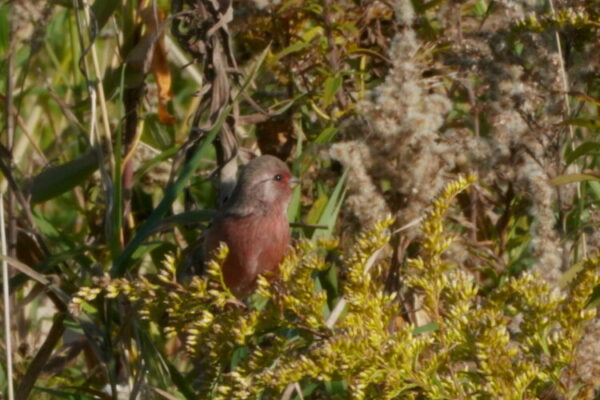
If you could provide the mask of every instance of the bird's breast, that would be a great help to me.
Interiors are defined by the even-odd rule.
[[[290,240],[290,233],[287,218],[283,213],[269,215],[250,215],[238,218],[233,216],[221,218],[216,220],[207,235],[206,250],[212,252],[221,242],[225,242],[229,248],[229,253],[222,267],[225,283],[238,295],[243,294],[253,286],[258,275],[276,271],[277,267],[287,252]]]

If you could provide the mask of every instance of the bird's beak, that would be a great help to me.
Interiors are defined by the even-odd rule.
[[[293,176],[292,176],[289,181],[289,184],[292,188],[297,185],[300,181],[297,177]]]

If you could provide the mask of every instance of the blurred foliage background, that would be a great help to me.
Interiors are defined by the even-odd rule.
[[[372,398],[595,399],[600,373],[599,323],[597,318],[600,178],[599,106],[600,102],[600,2],[579,0],[273,0],[79,0],[23,1],[0,1],[1,188],[5,234],[1,252],[9,267],[10,304],[11,342],[2,341],[0,384],[6,398],[22,399]],[[286,161],[300,181],[288,210],[294,229],[295,251],[283,264],[280,282],[260,282],[258,293],[241,303],[221,286],[217,259],[206,276],[182,283],[177,280],[203,229],[235,184],[238,169],[255,154],[273,154]],[[13,385],[9,384],[7,354],[13,357]]]

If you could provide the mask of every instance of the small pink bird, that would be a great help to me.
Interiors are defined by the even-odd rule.
[[[229,246],[229,253],[222,266],[225,283],[236,296],[242,297],[250,293],[255,287],[256,279],[259,274],[274,273],[287,252],[290,242],[290,232],[287,214],[287,209],[292,193],[292,187],[298,180],[290,172],[286,164],[274,156],[266,155],[254,159],[243,169],[232,195],[215,217],[205,236],[203,251],[203,259],[208,260],[221,241]]]

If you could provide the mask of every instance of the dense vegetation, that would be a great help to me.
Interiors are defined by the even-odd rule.
[[[8,354],[12,355],[14,398],[119,399],[378,398],[403,399],[593,399],[600,374],[598,300],[600,169],[599,119],[600,91],[600,1],[572,0],[340,0],[171,0],[0,1],[0,99],[3,107],[0,158],[3,227],[2,254],[9,267],[11,343],[2,340],[0,388],[10,398]],[[202,231],[235,182],[238,170],[254,154],[273,154],[286,161],[302,183],[295,190],[288,212],[294,231],[294,249],[282,264],[279,280],[260,279],[255,295],[237,300],[223,284],[219,266],[228,250],[224,247],[200,277],[188,270]]]

